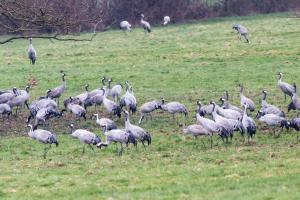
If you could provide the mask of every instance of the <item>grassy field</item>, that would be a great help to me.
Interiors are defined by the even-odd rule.
[[[95,132],[104,139],[94,120],[78,121],[66,115],[62,120],[51,120],[49,128],[58,134],[60,146],[50,150],[47,159],[42,159],[43,145],[27,137],[27,128],[25,122],[27,111],[23,111],[20,117],[0,120],[0,199],[223,199],[300,199],[300,150],[295,131],[284,131],[279,138],[272,137],[261,123],[253,145],[244,144],[240,135],[236,134],[232,142],[225,145],[214,137],[214,145],[211,150],[208,138],[194,139],[188,136],[184,137],[176,122],[168,115],[159,111],[155,113],[153,120],[141,125],[153,136],[153,143],[146,151],[141,148],[136,152],[132,147],[121,157],[116,155],[114,145],[102,150],[97,149],[95,154],[88,148],[85,154],[81,155],[82,144],[69,136],[68,124],[72,122],[77,127],[85,128]],[[190,112],[189,118],[179,117],[175,120],[181,123],[190,124],[195,123],[194,112],[197,99],[207,104],[212,99],[217,101],[227,89],[230,93],[230,99],[233,104],[239,105],[238,83],[244,83],[246,94],[254,99],[258,107],[262,88],[269,91],[268,101],[279,106],[286,111],[288,102],[284,102],[283,96],[276,87],[276,73],[283,72],[285,81],[300,84],[299,19],[287,13],[282,14],[262,15],[247,17],[214,19],[164,27],[154,27],[151,35],[145,36],[141,29],[135,29],[127,35],[117,30],[99,33],[93,42],[51,42],[47,40],[33,40],[34,45],[38,53],[37,65],[31,66],[26,54],[29,41],[19,40],[0,47],[0,88],[23,87],[32,80],[36,80],[36,84],[31,91],[31,100],[44,95],[47,89],[55,87],[60,84],[60,69],[67,73],[67,89],[64,98],[81,93],[86,82],[93,88],[99,87],[101,76],[112,77],[115,82],[129,80],[133,86],[139,105],[147,101],[163,97],[168,101],[179,101],[185,104]],[[239,41],[231,26],[238,22],[246,26],[250,32],[250,45]],[[121,128],[124,124],[123,118],[116,122]],[[288,118],[295,116],[297,112],[290,112]],[[95,111],[91,108],[88,115],[91,116]],[[135,115],[133,120],[137,122],[139,116]],[[103,107],[97,111],[103,113]]]

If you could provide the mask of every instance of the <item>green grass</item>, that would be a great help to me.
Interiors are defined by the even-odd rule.
[[[283,132],[279,138],[273,138],[261,123],[253,146],[243,142],[239,134],[235,135],[233,141],[225,145],[214,137],[214,147],[210,150],[208,138],[195,139],[183,136],[181,130],[168,114],[156,112],[153,120],[141,125],[153,136],[153,144],[145,152],[141,147],[137,152],[131,147],[122,157],[116,156],[114,145],[102,150],[97,149],[95,154],[88,148],[85,155],[81,155],[81,144],[68,136],[68,123],[74,122],[77,127],[87,128],[104,138],[93,120],[79,122],[67,115],[63,120],[51,120],[49,128],[58,134],[60,146],[50,150],[46,160],[42,159],[43,145],[27,137],[27,128],[24,122],[28,111],[24,111],[19,118],[13,117],[10,121],[0,119],[0,169],[0,199],[185,199],[300,199],[300,152],[299,145],[296,141],[296,132],[292,130]],[[112,77],[115,82],[129,80],[132,85],[139,104],[163,96],[168,101],[179,101],[185,104],[191,112],[189,118],[178,117],[177,121],[187,124],[195,123],[194,114],[195,104],[198,99],[205,103],[213,99],[217,101],[227,89],[233,104],[239,105],[238,83],[244,83],[246,94],[254,99],[258,107],[261,89],[269,90],[268,101],[279,106],[286,111],[288,102],[284,102],[283,96],[276,87],[276,73],[280,71],[284,73],[284,81],[300,83],[299,20],[288,13],[234,18],[221,18],[164,27],[154,27],[152,34],[146,37],[141,29],[135,29],[127,35],[117,30],[99,33],[93,42],[51,42],[47,40],[34,40],[34,45],[38,53],[37,65],[30,66],[26,53],[28,41],[20,40],[0,46],[0,88],[23,87],[33,78],[38,81],[31,91],[31,100],[45,94],[46,90],[60,84],[59,70],[66,70],[68,87],[64,98],[81,93],[86,82],[93,88],[99,87],[101,76]],[[250,44],[246,44],[238,40],[231,26],[238,22],[246,26],[250,32]],[[123,118],[116,123],[123,127]],[[291,112],[288,117],[296,116],[296,112]],[[93,115],[93,107],[88,113]],[[139,120],[137,114],[133,120]],[[85,34],[80,37],[90,37]],[[103,107],[98,110],[103,113]]]

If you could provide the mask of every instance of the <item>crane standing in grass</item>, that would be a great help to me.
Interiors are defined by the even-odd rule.
[[[45,146],[43,157],[46,158],[48,150],[50,149],[52,144],[56,144],[57,147],[59,143],[56,136],[53,132],[52,134],[51,132],[46,130],[40,129],[33,130],[33,128],[31,124],[28,124],[28,127],[30,127],[30,131],[28,132],[28,136],[33,139],[45,144],[49,144],[49,147]]]
[[[30,63],[34,65],[36,61],[37,54],[35,49],[34,48],[32,44],[32,38],[29,38],[29,45],[28,52],[28,56],[30,60]]]
[[[170,20],[171,20],[169,16],[164,16],[163,22],[164,20],[163,25],[166,26],[169,22],[170,24]]]
[[[141,14],[141,19],[140,23],[141,23],[143,29],[144,29],[146,35],[147,31],[149,34],[151,31],[151,27],[150,23],[144,20],[144,14]]]
[[[66,88],[66,83],[65,78],[66,74],[62,71],[61,70],[62,76],[62,81],[61,85],[60,85],[57,87],[53,89],[49,89],[47,92],[47,98],[56,99],[57,99],[58,106],[59,104],[59,99],[60,97],[64,92]]]
[[[249,42],[248,36],[248,32],[247,28],[239,24],[235,24],[232,28],[237,31],[238,35],[239,33],[239,38],[240,40],[243,36],[244,38],[248,44]]]
[[[119,25],[120,29],[122,29],[126,34],[127,31],[131,31],[131,24],[127,21],[121,21],[120,23],[120,27]]]

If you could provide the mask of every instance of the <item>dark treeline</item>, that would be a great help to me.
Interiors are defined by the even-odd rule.
[[[256,13],[268,13],[289,11],[300,7],[300,0],[82,0],[56,0],[52,1],[48,0],[20,0],[16,1],[6,0],[0,1],[0,33],[21,34],[53,33],[68,34],[72,32],[87,31],[93,30],[95,27],[99,30],[109,27],[118,27],[119,21],[126,20],[133,24],[138,24],[141,12],[145,14],[147,20],[154,24],[160,24],[164,15],[170,16],[173,22],[181,22],[187,20],[225,16],[248,15]]]

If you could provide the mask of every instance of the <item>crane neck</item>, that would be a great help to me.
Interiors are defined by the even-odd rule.
[[[263,92],[262,96],[262,100],[265,101],[266,101],[266,98],[267,94]]]

